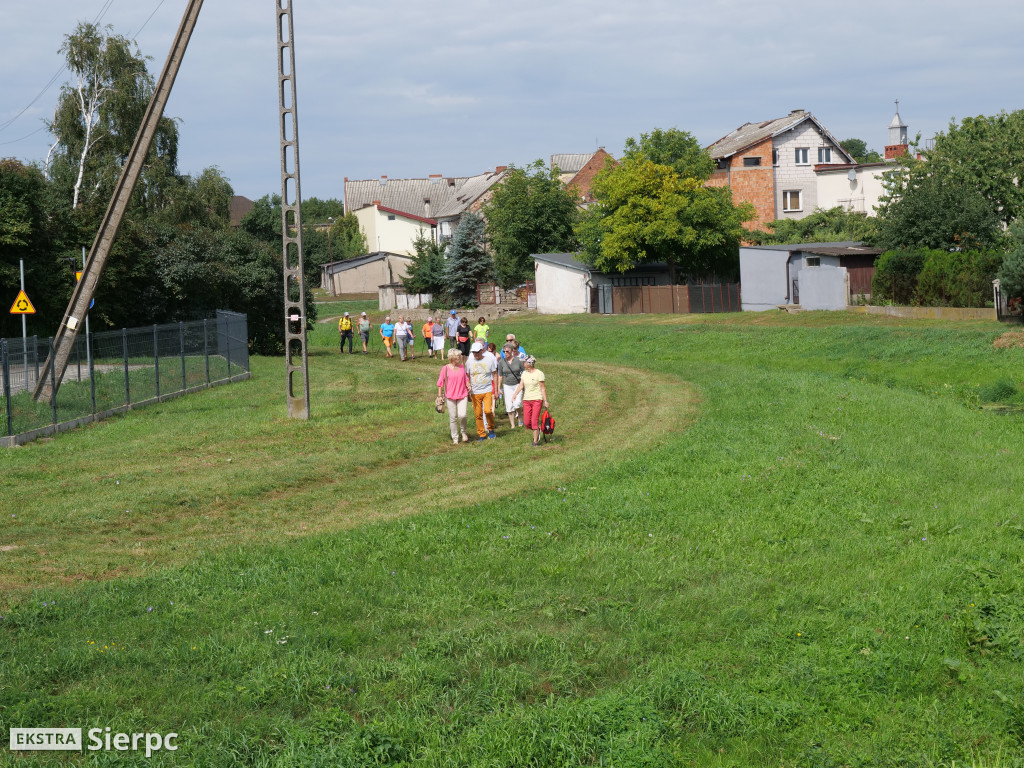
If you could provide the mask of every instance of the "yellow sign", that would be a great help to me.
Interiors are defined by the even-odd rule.
[[[76,282],[80,281],[81,277],[83,273],[82,271],[77,271],[75,272],[76,278]]]
[[[10,314],[35,314],[36,311],[24,290],[21,289],[10,310]]]

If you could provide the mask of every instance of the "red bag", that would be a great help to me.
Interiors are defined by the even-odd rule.
[[[549,410],[545,410],[540,418],[540,426],[542,434],[547,435],[553,434],[555,427],[555,419]]]

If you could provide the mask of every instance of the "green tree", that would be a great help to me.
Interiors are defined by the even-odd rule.
[[[454,306],[475,307],[477,303],[477,284],[491,280],[493,273],[493,261],[486,247],[485,223],[482,216],[473,212],[467,212],[461,219],[445,252],[446,264],[444,274],[444,282]]]
[[[1024,186],[1021,182],[1024,177],[1024,109],[992,116],[967,117],[958,125],[951,121],[948,131],[936,136],[933,149],[925,153],[930,173],[945,183],[955,182],[979,194],[989,205],[1003,224],[1008,226],[1024,214]]]
[[[865,141],[855,138],[850,138],[840,142],[840,144],[845,151],[852,156],[856,163],[870,163],[879,162],[884,158],[876,151],[869,149]]]
[[[585,259],[604,271],[626,271],[644,262],[664,262],[685,275],[730,277],[737,273],[739,245],[746,232],[742,224],[753,217],[753,208],[749,204],[733,205],[729,188],[707,188],[701,176],[682,176],[671,166],[658,164],[639,156],[626,156],[618,166],[599,172],[591,189],[598,202],[585,213],[577,232],[583,245]]]
[[[703,181],[710,178],[714,170],[714,162],[710,155],[690,133],[675,128],[664,130],[655,128],[651,133],[641,134],[640,139],[628,138],[626,142],[623,157],[627,160],[647,160],[653,163],[672,167],[682,177],[690,177]]]
[[[1011,250],[1006,256],[998,272],[997,276],[1000,282],[1000,291],[1009,299],[1024,300],[1024,224],[1018,222],[1010,228],[1009,236],[1013,245]]]
[[[154,83],[146,68],[146,60],[132,41],[91,23],[81,22],[65,40],[61,50],[74,81],[62,87],[53,119],[48,126],[55,139],[47,159],[47,173],[68,196],[72,209],[85,204],[93,217],[102,215],[137,134],[154,89]],[[159,204],[162,199],[161,183],[176,172],[178,133],[175,121],[164,117],[160,122],[145,172],[134,197],[136,204]]]
[[[556,169],[548,169],[540,159],[525,168],[510,167],[505,179],[497,186],[491,199],[485,207],[487,237],[493,251],[495,267],[499,283],[507,288],[533,278],[534,267],[530,255],[534,253],[566,252],[575,249],[574,225],[580,214],[574,195],[562,186]]]
[[[862,213],[846,211],[839,207],[817,211],[801,219],[790,219],[776,220],[766,224],[767,231],[752,230],[744,237],[748,242],[758,245],[772,244],[853,241],[873,242],[877,235],[877,220]]]
[[[336,217],[330,231],[331,237],[331,260],[336,261],[351,259],[368,253],[368,247],[365,236],[354,213],[350,212]]]
[[[883,248],[981,248],[994,246],[1000,242],[1002,233],[998,212],[977,188],[956,174],[945,171],[937,173],[931,162],[905,158],[885,179],[886,190],[879,207],[877,244]]]
[[[29,324],[45,335],[58,323],[71,292],[76,253],[62,242],[69,223],[62,217],[62,211],[53,209],[48,183],[40,170],[11,158],[0,159],[0,301],[7,301],[0,319],[0,335],[20,334],[20,318],[6,312],[20,289],[20,273],[19,262],[23,261],[25,266],[26,290],[36,310],[36,315],[29,317]]]
[[[446,262],[443,247],[427,236],[421,231],[413,242],[415,252],[406,274],[402,281],[404,287],[410,293],[431,294],[436,302],[440,302],[446,292],[445,283],[445,272]]]

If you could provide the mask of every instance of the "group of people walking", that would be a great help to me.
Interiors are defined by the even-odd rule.
[[[438,376],[438,400],[448,412],[452,443],[470,442],[467,423],[470,404],[475,415],[477,442],[496,438],[496,402],[502,400],[511,429],[526,428],[532,431],[532,445],[539,446],[541,438],[540,409],[549,407],[544,373],[536,368],[536,358],[527,354],[513,334],[508,334],[500,353],[494,343],[488,341],[491,329],[483,315],[472,328],[467,317],[461,317],[452,309],[443,325],[429,316],[419,331],[429,356],[447,359]],[[388,314],[378,329],[386,357],[393,358],[396,346],[401,361],[415,359],[416,332],[411,319],[400,315],[394,321]],[[373,326],[364,311],[355,323],[346,311],[338,324],[342,354],[347,340],[349,353],[353,354],[353,334],[357,329],[366,355]]]
[[[451,438],[454,444],[471,440],[467,431],[468,409],[471,402],[476,424],[477,442],[496,438],[495,400],[503,399],[511,430],[524,427],[533,431],[532,446],[539,446],[541,437],[540,420],[541,407],[549,407],[544,373],[536,368],[536,358],[525,353],[513,334],[508,334],[499,359],[494,345],[477,340],[472,342],[467,358],[458,346],[448,349],[447,364],[442,367],[437,382],[439,400],[442,396],[448,413]]]

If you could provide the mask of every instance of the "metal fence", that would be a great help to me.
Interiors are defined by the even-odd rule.
[[[79,335],[60,388],[52,381],[53,397],[39,403],[31,397],[46,359],[53,349],[53,338],[0,339],[0,369],[3,406],[0,446],[14,446],[136,408],[216,385],[249,378],[247,315],[218,310],[214,319]]]

